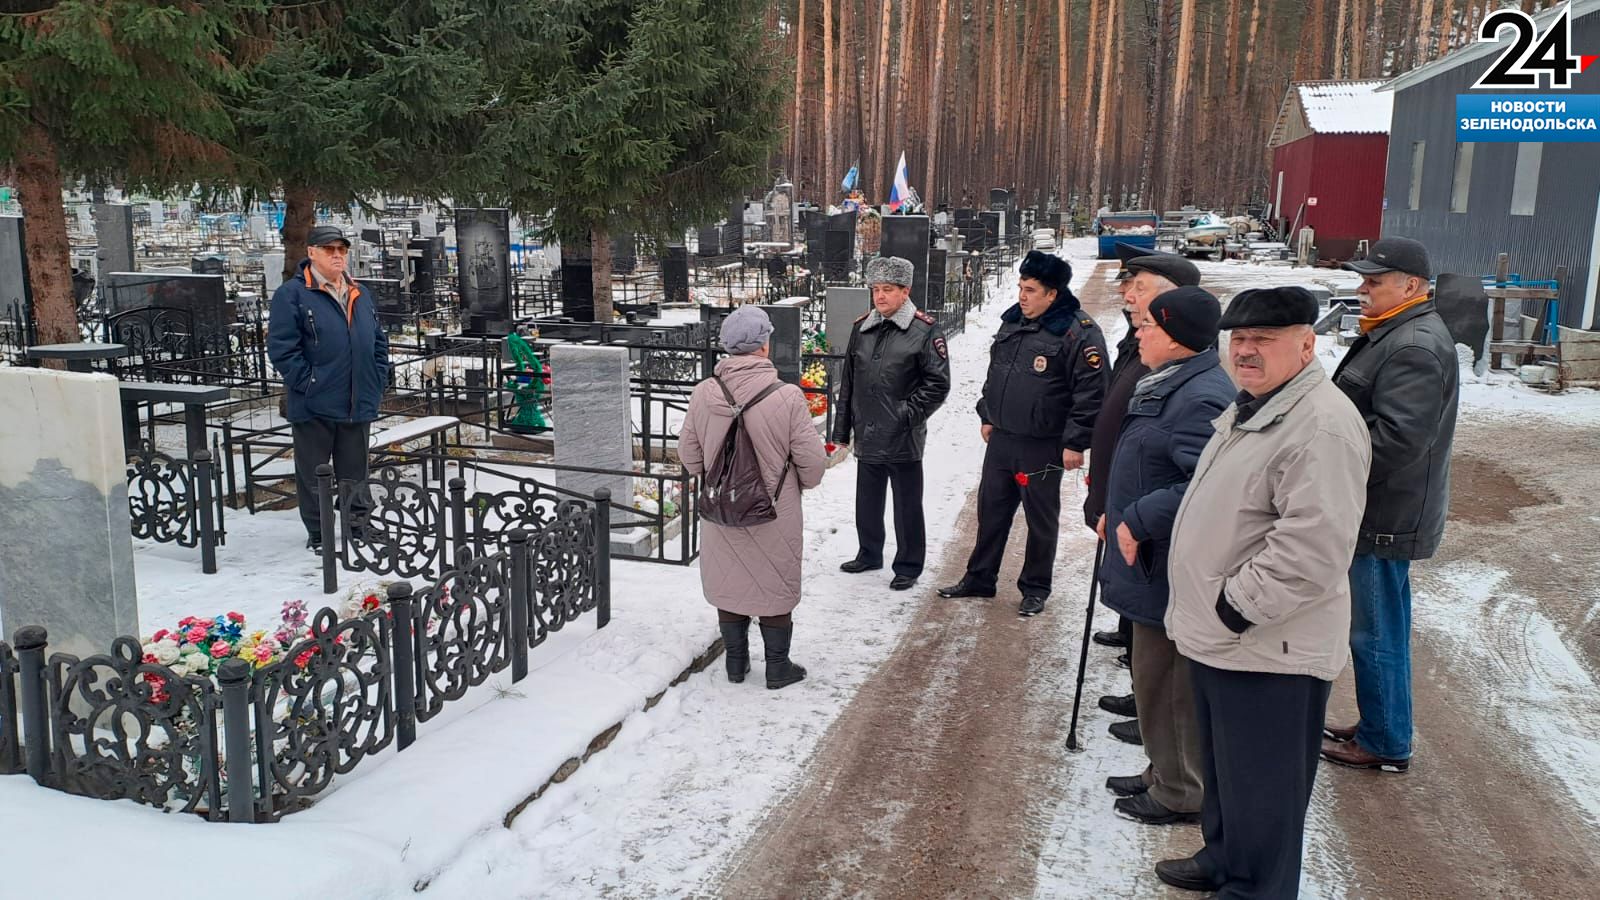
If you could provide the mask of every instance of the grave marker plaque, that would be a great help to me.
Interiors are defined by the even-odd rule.
[[[682,245],[667,245],[661,262],[663,288],[666,302],[670,304],[685,304],[689,302],[688,249]]]
[[[786,382],[798,385],[801,374],[801,341],[802,337],[801,310],[810,301],[810,297],[800,297],[761,307],[767,312],[773,326],[773,331],[769,340],[769,357],[777,369],[779,377]]]
[[[630,387],[630,352],[625,348],[556,343],[550,351],[556,465],[631,471],[633,463]],[[624,474],[615,475],[561,471],[556,475],[559,487],[592,496],[600,487],[609,488],[614,502],[624,507],[632,506],[632,478]]]
[[[828,216],[823,236],[823,248],[822,269],[826,281],[848,281],[855,266],[856,212],[851,211]]]
[[[20,310],[25,309],[31,295],[27,279],[28,274],[25,251],[23,218],[15,216],[0,216],[0,315],[9,315],[13,304]]]
[[[704,257],[713,257],[722,255],[722,229],[720,225],[701,226],[698,232],[698,246],[697,255]]]
[[[744,251],[744,227],[745,205],[743,200],[733,201],[730,209],[729,218],[722,228],[722,253],[728,255],[742,255]]]
[[[561,293],[563,316],[576,321],[595,322],[592,258],[588,243],[578,246],[563,245],[561,251]]]
[[[457,209],[455,219],[457,236],[458,274],[459,292],[467,314],[467,333],[503,336],[512,330],[510,257],[510,214],[508,209]]]

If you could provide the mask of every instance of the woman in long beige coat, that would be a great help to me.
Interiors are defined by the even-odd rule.
[[[749,618],[758,616],[765,651],[767,688],[776,689],[803,680],[806,670],[788,659],[793,627],[791,613],[800,600],[804,542],[801,491],[820,484],[826,465],[826,453],[801,389],[786,384],[746,410],[743,417],[767,488],[776,492],[776,519],[753,526],[727,527],[702,521],[700,568],[705,599],[718,610],[730,682],[742,682],[749,669]],[[731,355],[716,365],[717,374],[741,406],[779,378],[768,354],[772,325],[764,310],[747,304],[726,318],[720,331],[723,345]],[[679,456],[687,472],[704,476],[709,454],[718,453],[735,415],[715,380],[709,379],[695,387],[679,437]]]

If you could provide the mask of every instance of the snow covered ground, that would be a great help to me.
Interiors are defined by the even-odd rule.
[[[272,825],[234,826],[167,815],[129,802],[104,803],[39,789],[24,776],[0,777],[0,864],[7,897],[95,898],[145,882],[178,857],[224,866],[228,894],[241,900],[296,895],[347,898],[426,896],[449,898],[682,896],[712,893],[724,867],[806,774],[809,759],[857,691],[895,647],[926,591],[889,593],[875,576],[845,576],[836,564],[853,554],[854,463],[846,460],[806,497],[806,598],[796,614],[794,657],[811,669],[809,680],[780,692],[765,691],[758,672],[742,686],[727,683],[720,662],[672,689],[649,711],[643,708],[712,643],[717,631],[694,569],[616,562],[613,623],[601,632],[583,619],[531,654],[532,673],[513,688],[507,672],[420,728],[415,746],[363,764],[311,809]],[[231,513],[221,575],[202,576],[195,551],[140,543],[136,557],[144,627],[151,631],[185,615],[237,610],[270,623],[286,599],[321,604],[318,561],[303,549],[297,512]],[[1052,897],[1127,896],[1154,891],[1144,852],[1164,836],[1113,816],[1103,778],[1138,771],[1140,751],[1104,737],[1104,718],[1087,715],[1079,733],[1100,729],[1044,798],[1051,839],[1037,871],[1037,894]],[[989,337],[1015,293],[1013,272],[950,345],[955,381],[950,399],[934,419],[926,464],[930,562],[947,550],[962,553],[971,536],[950,531],[976,480],[982,445],[973,415]],[[1463,416],[1536,416],[1600,423],[1600,393],[1582,390],[1554,398],[1494,374],[1463,388]],[[1342,835],[1319,801],[1309,822],[1306,897],[1343,897]],[[1478,620],[1454,612],[1486,616],[1483,573],[1462,571],[1458,601],[1419,615],[1419,626],[1470,641]],[[1254,284],[1339,280],[1338,273],[1201,262],[1206,274],[1233,290]],[[1593,696],[1593,678],[1547,628],[1539,644],[1556,668],[1542,671],[1575,699]],[[1093,540],[1083,528],[1063,528],[1061,597],[1083,596]],[[1575,733],[1550,749],[1549,767],[1564,767],[1574,792],[1600,789],[1582,763],[1600,755],[1592,740]],[[503,826],[506,815],[608,726],[622,725],[613,743]],[[1082,619],[1067,603],[1038,622],[1056,633],[1062,657],[1075,663]],[[1096,650],[1084,700],[1126,691],[1127,678]],[[1094,241],[1065,241],[1078,286],[1092,276]],[[1559,729],[1529,704],[1513,727],[1548,736]],[[94,870],[83,871],[85,834],[95,836]],[[1113,344],[1123,328],[1119,315],[1102,316]],[[1319,350],[1330,369],[1342,352],[1327,340]],[[1068,671],[1039,690],[1072,690]],[[341,586],[358,589],[368,583],[342,572]]]

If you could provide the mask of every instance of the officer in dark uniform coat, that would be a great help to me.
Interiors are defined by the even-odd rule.
[[[926,541],[922,500],[924,483],[922,465],[928,419],[947,398],[951,383],[946,340],[932,317],[918,310],[909,298],[914,271],[911,261],[896,257],[881,257],[869,263],[866,272],[874,309],[854,322],[848,342],[835,409],[833,443],[850,446],[858,462],[856,516],[859,547],[856,557],[840,565],[844,572],[855,573],[881,569],[885,530],[883,522],[887,489],[893,485],[896,552],[890,589],[906,590],[915,584],[924,566]]]
[[[1018,612],[1026,618],[1042,611],[1050,590],[1058,531],[1062,472],[1080,469],[1103,398],[1110,368],[1103,333],[1068,288],[1071,271],[1065,260],[1032,250],[1020,267],[1019,302],[1002,315],[1002,325],[992,342],[990,363],[978,410],[987,447],[980,481],[978,538],[961,582],[938,590],[943,597],[994,597],[998,572],[1016,508],[1021,502],[1028,527],[1025,560],[1017,585],[1023,596]]]

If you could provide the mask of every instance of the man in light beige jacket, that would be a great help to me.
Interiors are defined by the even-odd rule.
[[[1169,569],[1171,591],[1165,625],[1179,652],[1189,659],[1203,757],[1204,795],[1201,817],[1205,846],[1194,857],[1157,863],[1157,877],[1175,887],[1216,892],[1223,899],[1296,897],[1300,875],[1304,820],[1315,777],[1323,718],[1331,684],[1347,661],[1350,599],[1347,575],[1362,518],[1371,453],[1369,433],[1358,411],[1326,375],[1315,355],[1316,300],[1300,287],[1245,291],[1231,301],[1220,327],[1233,330],[1229,353],[1241,394],[1214,423],[1216,432],[1203,452],[1174,524]]]

